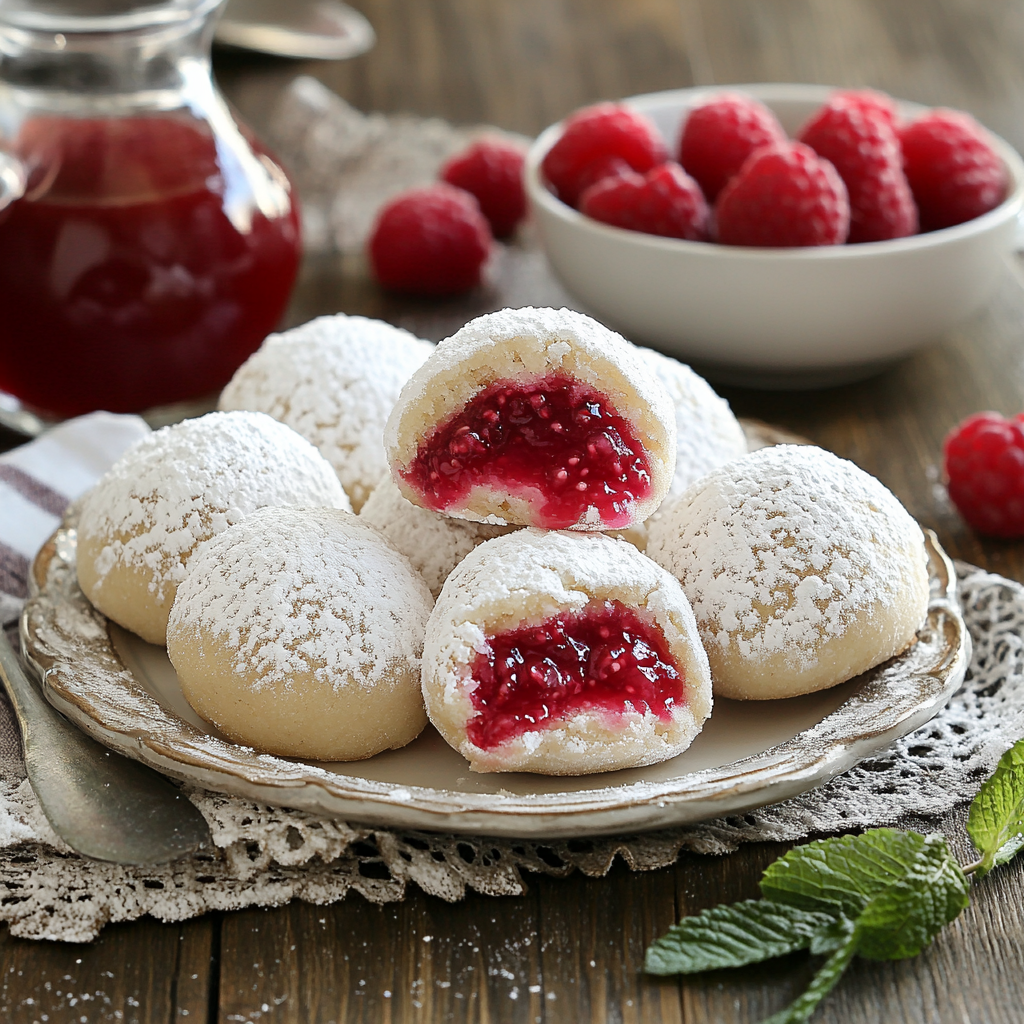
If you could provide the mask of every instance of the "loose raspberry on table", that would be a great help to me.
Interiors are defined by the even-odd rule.
[[[944,467],[948,482],[949,496],[968,524],[980,533],[1002,538],[1024,537],[1024,414],[1009,420],[995,412],[982,412],[967,418],[947,436],[944,445]]]
[[[677,164],[667,162],[643,176],[631,171],[623,176],[607,178],[588,188],[580,198],[580,212],[602,222],[626,229],[662,236],[698,241],[707,239],[710,211],[698,184]]]
[[[524,154],[522,147],[500,139],[481,139],[446,162],[442,168],[439,176],[442,180],[475,196],[496,237],[504,237],[511,234],[525,215],[527,203],[522,181]]]
[[[575,207],[584,188],[596,182],[595,169],[602,170],[608,167],[614,158],[620,159],[634,171],[644,173],[667,160],[667,152],[664,142],[654,124],[645,117],[620,104],[602,103],[580,110],[567,119],[561,136],[544,157],[542,171],[560,200]]]
[[[829,162],[818,157],[810,147],[798,142],[781,142],[767,145],[754,152],[722,192],[716,205],[717,239],[721,244],[770,247],[788,247],[834,245],[845,241],[849,229],[850,213],[847,190],[837,171]]]
[[[725,93],[692,111],[685,122],[679,144],[679,163],[699,184],[709,203],[713,203],[730,178],[737,174],[745,161],[757,148],[770,143],[785,141],[786,135],[772,111],[752,97],[734,93]]]
[[[848,92],[835,94],[811,117],[797,137],[834,165],[847,187],[850,206],[849,243],[859,243],[905,237],[916,233],[918,226],[917,209],[903,169],[901,149],[892,121],[892,111],[879,106],[872,96]]]
[[[899,137],[902,148],[905,172],[918,207],[922,232],[955,225],[977,217],[998,205],[1006,196],[1008,181],[1006,169],[978,123],[966,113],[938,108],[899,130]]]
[[[444,182],[413,190],[400,194],[380,211],[368,244],[370,262],[377,280],[387,288],[423,295],[444,296],[467,291],[480,283],[482,268],[492,249],[493,243],[490,229],[476,199],[467,192]]]

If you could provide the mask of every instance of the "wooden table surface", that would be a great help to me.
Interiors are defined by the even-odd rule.
[[[380,908],[356,896],[327,908],[304,904],[207,916],[178,926],[149,920],[109,928],[90,946],[31,943],[0,932],[0,1020],[49,1024],[236,1022],[630,1022],[755,1022],[784,1005],[806,983],[814,964],[802,953],[758,967],[677,980],[653,980],[640,973],[643,950],[679,916],[724,901],[755,897],[760,871],[786,847],[762,843],[723,858],[683,855],[673,867],[637,875],[618,865],[606,879],[532,877],[528,894],[514,899],[471,896],[453,906],[412,889],[404,902]],[[377,49],[347,64],[306,64],[218,53],[217,73],[228,95],[256,125],[286,82],[301,71],[315,75],[361,109],[426,113],[459,122],[487,122],[530,135],[587,101],[695,84],[790,80],[876,87],[922,103],[964,108],[1024,150],[1024,5],[1006,0],[353,0],[378,29]],[[725,389],[735,411],[785,426],[858,463],[890,487],[924,525],[935,528],[950,554],[1024,580],[1024,545],[981,541],[963,526],[936,486],[942,437],[962,416],[983,408],[1016,414],[1024,405],[1024,289],[1009,273],[994,307],[949,338],[871,381],[818,393],[765,393]],[[976,886],[969,910],[922,957],[898,963],[856,962],[814,1020],[825,1022],[948,1022],[952,1024],[1017,1024],[1024,1019],[1024,858]],[[288,317],[291,323],[337,309],[380,316],[436,335],[460,318],[509,303],[548,302],[559,293],[536,258],[517,253],[496,289],[447,305],[388,298],[365,281],[345,279],[330,259],[308,262]],[[962,812],[939,825],[952,836],[963,836]]]

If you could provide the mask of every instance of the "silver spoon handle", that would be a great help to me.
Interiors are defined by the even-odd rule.
[[[83,733],[48,704],[26,673],[5,635],[0,630],[0,678],[10,697],[20,726],[27,774],[43,811],[53,829],[71,848],[86,856],[108,862],[139,865],[164,863],[188,854],[211,842],[208,824],[193,804],[161,775],[151,769],[106,749]]]

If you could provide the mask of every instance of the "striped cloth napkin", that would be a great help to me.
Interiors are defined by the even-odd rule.
[[[128,446],[149,432],[149,427],[140,417],[97,412],[62,423],[35,440],[0,456],[0,625],[6,626],[15,621],[27,596],[30,563],[37,551],[57,527],[68,503],[81,495],[98,480]]]

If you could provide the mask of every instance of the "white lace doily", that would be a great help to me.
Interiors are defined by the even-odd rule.
[[[123,868],[89,861],[72,853],[52,834],[26,780],[0,784],[0,919],[9,922],[12,935],[77,942],[92,940],[107,922],[132,920],[146,914],[168,921],[183,920],[209,911],[282,904],[296,898],[319,904],[337,901],[354,889],[376,904],[403,899],[408,882],[452,902],[463,897],[467,887],[488,895],[516,895],[525,891],[522,870],[562,876],[578,869],[591,876],[603,876],[619,854],[634,871],[670,865],[682,849],[711,854],[731,853],[743,842],[788,840],[943,815],[974,792],[1001,755],[1024,730],[1024,586],[960,563],[960,595],[975,654],[964,685],[932,723],[898,741],[885,755],[870,759],[820,789],[746,815],[658,833],[594,840],[516,841],[367,828],[197,790],[188,794],[211,824],[216,851],[154,869]]]

